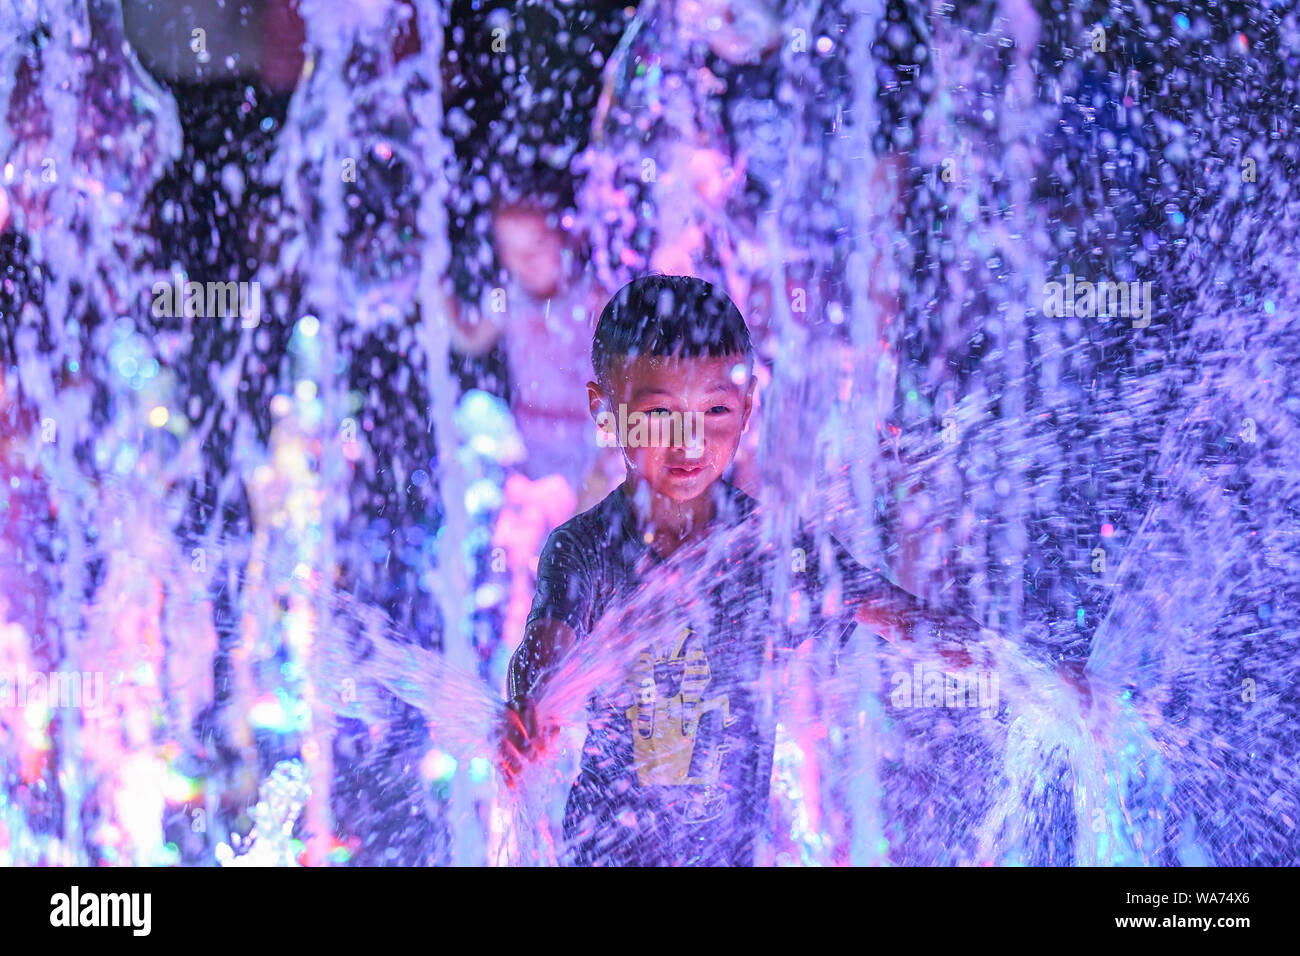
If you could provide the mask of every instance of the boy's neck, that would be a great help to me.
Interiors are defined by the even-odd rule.
[[[622,484],[622,490],[631,506],[638,534],[644,536],[647,531],[654,532],[649,545],[663,557],[667,557],[685,541],[710,523],[716,515],[717,511],[713,484],[696,498],[682,503],[655,493],[647,488],[644,497],[638,497],[639,482],[630,475]]]

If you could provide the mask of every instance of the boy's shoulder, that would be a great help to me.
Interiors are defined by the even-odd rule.
[[[630,521],[625,512],[626,502],[620,487],[617,487],[604,498],[588,509],[569,518],[551,531],[545,546],[546,550],[575,548],[588,554],[594,549],[610,546],[628,535]]]
[[[577,513],[558,526],[553,533],[608,527],[621,524],[623,515],[623,504],[625,499],[621,486],[616,487],[602,499],[584,511]]]

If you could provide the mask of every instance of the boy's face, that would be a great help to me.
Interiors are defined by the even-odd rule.
[[[715,54],[734,64],[758,63],[763,55],[780,43],[782,26],[778,4],[766,1],[739,3],[728,0],[679,0],[677,15],[679,28],[687,38],[699,38],[707,41]]]
[[[754,381],[743,354],[719,357],[673,358],[642,356],[614,363],[609,374],[609,393],[596,382],[587,383],[593,418],[605,410],[619,420],[619,405],[624,405],[630,418],[635,411],[667,421],[676,412],[684,424],[688,413],[698,425],[691,447],[684,442],[669,447],[630,443],[623,445],[623,454],[633,480],[644,480],[654,493],[679,502],[691,501],[705,492],[724,472],[735,454],[752,408]]]
[[[502,209],[496,215],[493,222],[494,240],[500,261],[527,292],[537,298],[550,298],[555,292],[562,273],[562,253],[564,245],[562,233],[548,226],[544,218],[535,212],[519,209]]]

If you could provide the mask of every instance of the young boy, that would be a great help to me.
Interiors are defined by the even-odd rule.
[[[582,270],[574,239],[542,204],[532,200],[499,200],[492,207],[492,235],[494,247],[507,278],[501,312],[483,306],[480,319],[474,323],[452,302],[452,331],[455,347],[464,354],[484,355],[503,337],[510,376],[511,410],[528,454],[520,469],[533,482],[557,473],[564,478],[580,506],[600,500],[617,479],[612,471],[618,467],[610,452],[600,452],[589,430],[586,404],[572,382],[575,374],[585,378],[590,368],[586,340],[604,297],[589,270]]]
[[[823,613],[816,543],[802,530],[795,543],[809,558],[797,584],[808,595],[808,626],[789,628],[770,618],[770,561],[732,557],[733,573],[706,593],[683,596],[683,604],[698,598],[695,616],[684,610],[682,629],[663,646],[628,663],[628,685],[619,693],[592,695],[580,773],[566,804],[564,828],[569,860],[579,864],[694,865],[750,865],[767,805],[775,734],[754,692],[772,630],[775,647],[793,647],[809,636],[845,637],[855,618],[893,641],[912,641],[919,625],[959,641],[942,652],[958,668],[973,662],[960,645],[979,635],[976,622],[932,611],[835,547],[842,588],[842,603],[835,613]],[[554,668],[647,573],[681,546],[752,519],[756,502],[724,479],[753,405],[752,349],[746,324],[729,296],[701,279],[651,274],[626,284],[604,308],[594,335],[592,357],[596,380],[588,383],[589,408],[599,423],[645,415],[695,414],[703,427],[693,438],[662,447],[629,440],[623,447],[627,479],[599,504],[553,531],[540,557],[537,590],[522,642],[511,661],[509,722],[500,751],[506,780],[512,782],[529,756],[543,747],[556,728],[539,727],[534,705]]]

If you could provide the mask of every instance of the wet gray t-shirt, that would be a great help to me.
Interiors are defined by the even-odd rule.
[[[821,573],[814,539],[801,528],[793,541],[807,559],[796,563],[790,586],[803,594],[806,622],[792,626],[774,622],[771,610],[774,557],[729,555],[727,573],[698,575],[693,579],[714,581],[707,592],[683,597],[682,626],[630,665],[627,682],[619,693],[593,695],[588,702],[588,728],[579,775],[568,798],[564,824],[568,862],[591,865],[750,865],[767,807],[776,728],[755,691],[769,648],[791,648],[810,636],[843,639],[854,625],[848,613],[822,616],[822,598],[829,575]],[[605,613],[618,604],[661,559],[637,534],[632,508],[621,486],[595,507],[560,526],[550,536],[539,559],[538,584],[529,621],[548,619],[566,623],[582,642]],[[718,531],[754,519],[755,500],[721,480],[715,484]],[[844,597],[864,592],[874,577],[831,538],[829,542]]]

